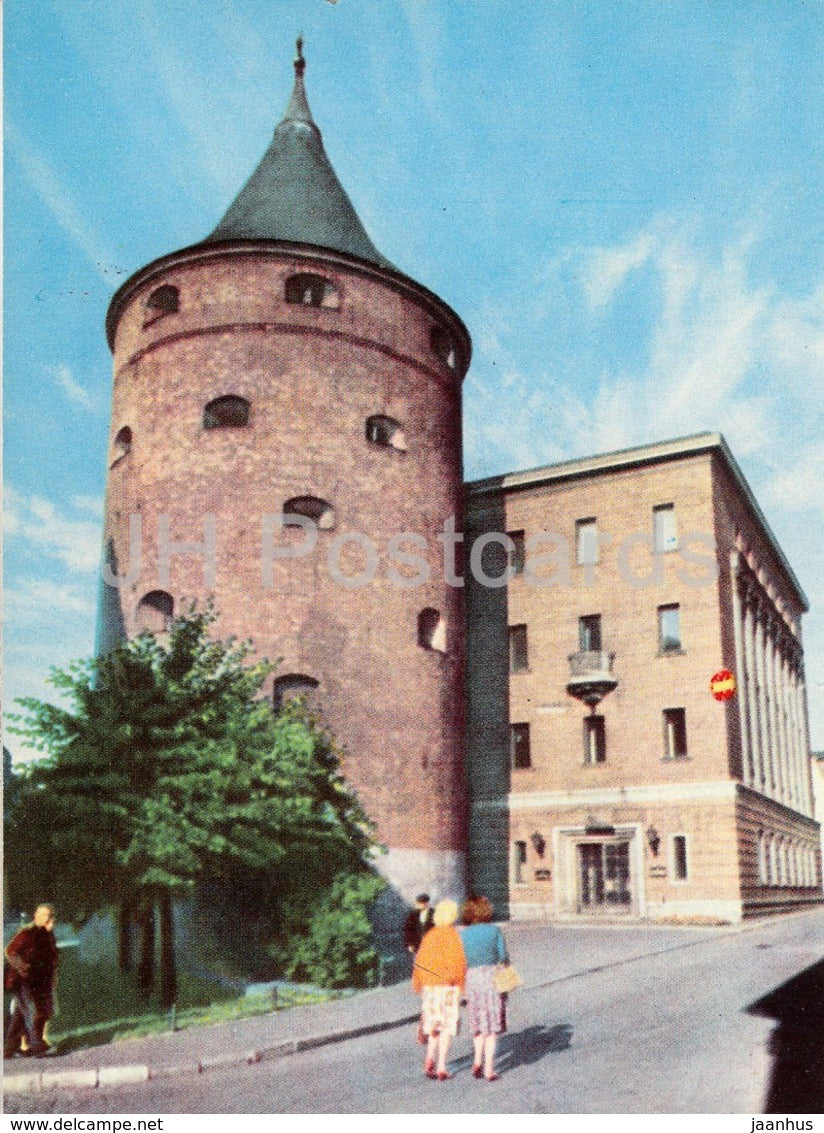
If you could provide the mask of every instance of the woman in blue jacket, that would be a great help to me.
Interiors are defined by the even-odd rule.
[[[481,895],[468,898],[463,908],[461,936],[467,963],[465,991],[469,1029],[473,1036],[474,1052],[473,1077],[490,1081],[499,1079],[493,1068],[497,1036],[506,1031],[506,995],[497,991],[492,982],[496,964],[508,962],[506,945],[500,928],[492,924],[493,909],[489,900]]]

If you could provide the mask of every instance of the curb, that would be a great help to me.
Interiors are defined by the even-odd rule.
[[[144,1063],[128,1064],[84,1069],[3,1075],[3,1094],[15,1095],[36,1093],[56,1089],[101,1088],[143,1083],[150,1080],[188,1074],[197,1074],[234,1065],[251,1065],[331,1044],[412,1024],[419,1019],[419,1012],[392,1021],[362,1025],[299,1039],[285,1039],[264,1048],[206,1056],[198,1060],[152,1067]]]

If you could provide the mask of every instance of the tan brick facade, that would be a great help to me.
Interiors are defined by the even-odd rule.
[[[524,533],[527,565],[501,589],[469,583],[469,768],[473,811],[470,840],[471,880],[516,917],[618,913],[661,919],[736,920],[749,913],[783,908],[819,898],[821,870],[817,827],[812,817],[804,696],[791,676],[801,665],[800,618],[806,602],[720,437],[704,436],[468,485],[467,542],[489,532]],[[709,679],[724,666],[745,680],[743,618],[734,609],[732,570],[754,572],[763,593],[762,614],[777,642],[761,677],[768,783],[757,780],[741,728],[752,729],[738,695],[726,703],[713,699]],[[573,654],[581,665],[610,654],[615,685],[592,710],[568,693]],[[579,563],[576,529],[583,522],[600,533],[597,562]],[[525,626],[527,662],[508,653],[508,628]],[[595,626],[600,638],[588,653],[581,639]],[[534,571],[530,551],[546,557]],[[509,830],[506,850],[498,843],[505,825]],[[654,554],[656,523],[662,548]]]

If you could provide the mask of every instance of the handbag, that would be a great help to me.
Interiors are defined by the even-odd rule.
[[[512,991],[523,984],[523,980],[512,964],[507,963],[496,965],[492,978],[493,985],[499,993],[504,994]]]

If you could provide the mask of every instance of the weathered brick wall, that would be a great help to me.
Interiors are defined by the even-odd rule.
[[[111,437],[125,424],[133,430],[133,450],[110,470],[105,526],[122,575],[128,570],[128,516],[142,515],[143,551],[139,576],[119,593],[125,631],[134,633],[136,604],[144,593],[160,588],[174,595],[176,611],[188,600],[213,594],[220,614],[215,633],[253,639],[258,655],[279,662],[277,673],[307,673],[320,682],[319,699],[326,719],[347,749],[345,770],[388,846],[461,852],[466,846],[466,796],[463,765],[464,631],[463,593],[444,584],[437,534],[450,515],[462,522],[460,358],[454,371],[432,349],[429,334],[438,321],[460,336],[449,308],[376,270],[349,270],[339,257],[295,257],[270,251],[217,255],[207,247],[148,270],[118,307]],[[320,531],[314,553],[296,560],[274,559],[273,586],[262,583],[262,517],[297,495],[318,496],[335,506],[335,529]],[[365,535],[379,553],[375,582],[349,589],[331,579],[326,556],[335,538],[346,531]],[[169,515],[173,541],[201,542],[206,513],[217,517],[215,586],[205,581],[202,556],[174,554],[168,585],[158,578],[158,515]],[[388,539],[406,530],[425,537],[432,578],[419,587],[404,589],[387,580]],[[339,310],[285,303],[283,282],[295,271],[316,271],[339,288]],[[215,397],[236,394],[252,403],[246,428],[203,429],[203,407]],[[365,419],[385,413],[403,424],[408,451],[371,445],[365,438]],[[440,610],[447,622],[446,653],[418,647],[417,616],[425,606]],[[181,308],[146,325],[145,298],[163,282],[179,287]],[[362,551],[350,545],[340,555],[343,574],[356,574],[366,566]],[[274,534],[276,549],[303,544],[303,532],[286,530]]]

